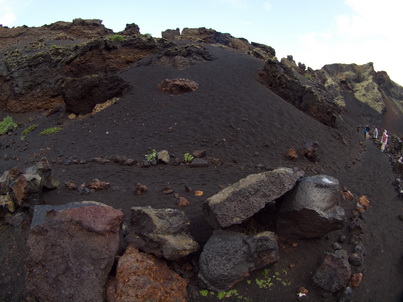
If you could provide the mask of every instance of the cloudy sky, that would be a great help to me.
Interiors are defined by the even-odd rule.
[[[361,64],[373,62],[376,71],[385,70],[394,81],[403,86],[403,64],[400,59],[403,55],[403,19],[401,15],[403,11],[403,0],[225,0],[152,0],[148,1],[128,0],[105,1],[101,0],[0,0],[0,24],[11,27],[24,25],[33,26],[40,26],[58,21],[71,21],[75,18],[91,18],[102,19],[105,26],[117,32],[123,30],[127,23],[135,23],[140,26],[141,33],[149,33],[156,37],[161,37],[161,31],[166,29],[203,27],[210,28],[252,41],[270,45],[275,49],[279,59],[288,55],[293,55],[294,59],[316,69],[331,63],[354,63]]]

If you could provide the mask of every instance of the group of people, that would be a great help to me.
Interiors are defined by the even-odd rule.
[[[389,137],[386,129],[385,129],[382,134],[380,142],[381,142],[381,152],[384,152],[387,144],[388,142],[388,137]],[[371,129],[370,128],[367,124],[364,128],[364,140],[368,139],[370,136]],[[372,132],[372,135],[373,139],[377,140],[379,135],[379,131],[378,128],[375,127]]]

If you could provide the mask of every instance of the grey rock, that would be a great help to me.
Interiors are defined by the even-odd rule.
[[[294,238],[319,238],[333,230],[342,229],[345,218],[345,213],[343,208],[339,206],[341,199],[339,181],[331,176],[321,175],[317,176],[305,177],[301,179],[290,193],[286,195],[280,209],[277,221],[277,229],[278,233],[284,236]]]
[[[339,300],[337,301],[342,302],[353,302],[353,289],[350,287],[346,287],[342,292]]]
[[[169,164],[170,160],[170,156],[168,151],[166,150],[162,150],[157,153],[157,157],[158,161],[166,164]]]
[[[50,190],[55,189],[60,185],[60,181],[59,180],[56,176],[52,174],[51,167],[47,159],[46,158],[42,158],[36,165],[28,168],[25,172],[27,174],[38,174],[42,179],[42,184],[44,189],[46,189]]]
[[[318,286],[325,290],[333,293],[345,287],[348,283],[350,279],[351,275],[351,268],[349,263],[347,259],[347,252],[343,250],[340,250],[333,254],[326,253],[324,257],[323,261],[320,266],[317,270],[313,277],[313,282]]]
[[[340,250],[344,248],[337,242],[335,242],[334,244],[333,242],[333,248],[336,250]]]
[[[73,203],[60,206],[38,206],[34,207],[34,213],[27,244],[29,249],[28,264],[28,271],[26,279],[27,294],[39,301],[76,301],[81,302],[105,300],[104,288],[114,262],[119,247],[120,227],[123,220],[123,213],[106,205],[94,202],[83,202],[81,203]]]
[[[200,268],[198,276],[202,284],[210,290],[219,291],[225,291],[232,287],[233,285],[249,275],[252,271],[268,265],[277,262],[279,258],[278,247],[274,233],[268,232],[259,233],[253,236],[248,236],[244,234],[230,231],[216,230],[205,245],[200,256],[199,264]]]
[[[16,214],[6,218],[5,221],[7,223],[12,226],[17,228],[21,228],[24,221],[27,215],[22,212],[19,213],[16,213]]]
[[[364,258],[363,259],[363,254],[354,252],[355,253],[350,254],[348,260],[351,265],[358,266],[362,266]]]
[[[190,164],[188,165],[193,168],[208,167],[208,165],[209,165],[207,161],[201,158],[194,158]]]
[[[304,175],[304,171],[295,171],[289,168],[279,168],[272,171],[264,172],[250,175],[227,187],[213,196],[207,199],[203,206],[204,213],[207,221],[213,228],[222,228],[241,223],[246,220],[265,207],[267,204],[274,203],[276,199],[284,194],[293,188],[297,180]]]
[[[175,209],[154,209],[150,207],[131,207],[132,215],[130,229],[136,237],[132,238],[140,249],[148,253],[152,253],[158,257],[163,257],[169,260],[175,260],[186,256],[198,250],[199,246],[190,234],[189,228],[190,222],[183,211]]]

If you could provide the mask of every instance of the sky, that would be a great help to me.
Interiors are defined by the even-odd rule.
[[[159,37],[164,30],[202,27],[211,28],[224,33],[229,33],[233,36],[245,38],[250,42],[257,42],[274,47],[278,60],[291,54],[297,63],[300,62],[316,70],[326,64],[339,63],[349,63],[364,64],[372,61],[376,71],[386,71],[393,81],[403,86],[403,64],[400,59],[403,55],[403,19],[401,15],[403,11],[403,0],[224,0],[115,0],[111,1],[97,0],[0,0],[0,24],[10,27],[26,25],[31,26],[40,26],[58,21],[71,21],[76,18],[91,19],[101,19],[106,27],[116,32],[124,30],[126,24],[136,23],[140,28],[141,33]]]

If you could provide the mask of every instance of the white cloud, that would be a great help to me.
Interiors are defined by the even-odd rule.
[[[242,9],[248,7],[249,5],[247,0],[219,0],[219,2],[223,3],[228,4],[233,7],[235,8]]]
[[[272,9],[272,5],[269,1],[265,1],[266,2],[263,2],[262,6],[264,7],[262,8],[268,11],[271,11]]]
[[[400,37],[403,26],[403,19],[400,15],[403,10],[403,1],[399,0],[385,0],[381,1],[373,0],[345,0],[345,2],[351,9],[351,13],[343,15],[335,16],[335,21],[332,27],[326,29],[322,32],[313,32],[304,34],[299,37],[302,46],[295,51],[294,56],[296,60],[300,59],[305,61],[306,64],[315,68],[321,68],[324,64],[337,63],[353,63],[362,64],[373,61],[376,71],[382,70],[386,71],[393,80],[403,86],[403,71],[400,66],[396,62],[403,52],[403,48]]]
[[[16,16],[14,12],[13,8],[9,2],[10,1],[4,0],[0,0],[0,24],[1,24],[5,26],[9,26],[13,25],[16,20]]]

